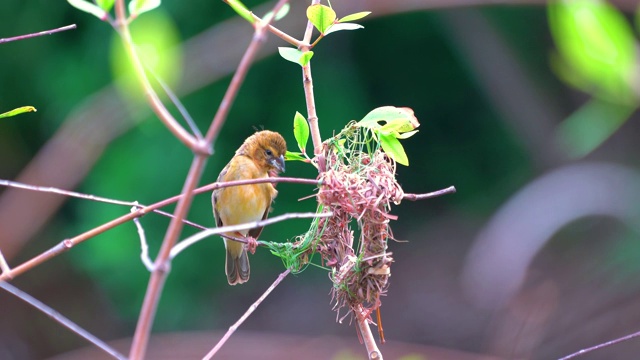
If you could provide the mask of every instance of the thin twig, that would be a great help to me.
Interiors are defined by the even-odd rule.
[[[202,230],[207,229],[207,227],[201,225],[191,221],[182,218],[182,222],[186,225]],[[175,218],[175,216],[174,215],[164,211],[160,210],[153,210],[153,212],[170,218]]]
[[[154,79],[162,88],[166,95],[167,95],[188,125],[192,132],[198,140],[202,140],[203,136],[200,130],[186,108],[176,95],[170,88],[149,66],[145,66],[146,70],[152,75]]]
[[[224,96],[213,119],[205,137],[207,143],[213,144],[214,139],[217,135],[226,119],[231,106],[247,73],[249,68],[262,44],[266,39],[266,34],[265,29],[270,25],[273,15],[267,19],[256,23],[253,37],[243,56]],[[271,11],[275,14],[289,1],[287,0],[279,0]]]
[[[0,179],[0,186],[2,186],[46,193],[52,193],[65,196],[112,204],[140,208],[145,208],[146,206],[135,201],[127,201],[117,200],[71,191],[61,189],[52,187],[35,186],[13,181]],[[187,220],[183,219],[184,224],[200,229],[206,229],[206,227],[200,225]],[[164,211],[156,209],[151,210],[156,213],[171,218],[175,217],[173,215]],[[206,191],[206,186],[199,189],[205,189],[199,192],[197,188],[195,192],[197,194]],[[175,197],[176,201],[180,198],[179,197]]]
[[[237,225],[219,227],[205,230],[194,235],[175,245],[171,252],[170,258],[172,259],[185,249],[193,244],[210,236],[223,233],[240,231],[269,225],[286,220],[304,218],[325,218],[334,215],[330,212],[324,213],[290,213],[259,221],[246,223]],[[247,242],[244,240],[232,238],[232,240],[238,240],[245,243]]]
[[[303,46],[309,46],[309,44],[307,44],[302,41],[298,40],[287,34],[283,32],[274,26],[269,24],[268,29],[269,31],[286,42],[296,47],[297,48],[299,48]],[[252,13],[252,15],[255,21],[262,21],[262,19],[256,15]]]
[[[135,201],[128,201],[118,200],[56,188],[31,185],[13,181],[0,179],[0,186],[3,186],[39,192],[59,194],[65,196],[106,203],[131,207],[136,206],[142,208],[149,208],[154,206],[148,206],[142,205]],[[243,180],[239,180],[220,183],[216,182],[194,189],[193,194],[199,194],[221,188],[244,185],[264,183],[290,183],[312,185],[321,185],[321,181],[311,179],[288,177],[271,177],[266,178]],[[181,194],[162,201],[164,206],[178,201],[183,195]],[[157,211],[157,213],[166,216],[172,217],[174,216],[165,212]],[[154,207],[146,212],[152,211],[156,212]]]
[[[49,260],[54,257],[63,253],[67,251],[74,246],[74,242],[73,242],[68,239],[66,239],[56,245],[48,250],[21,264],[16,267],[11,268],[9,271],[0,274],[0,283],[14,278]]]
[[[603,348],[623,342],[640,336],[640,331],[622,337],[620,338],[609,341],[587,348],[583,349],[571,354],[561,358],[558,360],[565,360],[574,358],[583,355],[592,351],[598,350]]]
[[[121,36],[125,49],[134,68],[134,72],[138,80],[142,87],[148,103],[156,115],[161,121],[174,135],[178,139],[188,147],[195,153],[207,153],[211,152],[193,136],[182,127],[171,114],[164,105],[151,85],[147,76],[143,65],[137,53],[128,25],[125,10],[124,0],[117,0],[115,4],[116,22],[118,25],[118,32]]]
[[[257,301],[252,304],[249,308],[237,322],[232,325],[221,339],[210,352],[206,354],[203,358],[203,360],[210,360],[219,350],[226,342],[230,337],[237,329],[257,308],[264,300],[279,284],[290,272],[290,269],[288,269],[280,274],[274,282]]]
[[[163,207],[176,202],[180,200],[185,194],[181,194],[161,201],[148,206],[143,207],[134,212],[124,215],[69,239],[65,240],[39,255],[18,266],[13,268],[8,272],[0,274],[0,281],[12,279],[60,254],[64,253],[72,247],[115,227]],[[320,185],[317,180],[294,178],[264,178],[260,179],[243,180],[220,183],[213,183],[193,190],[190,194],[198,194],[219,188],[259,183],[273,183],[288,182],[301,184]],[[132,207],[136,203],[131,203]]]
[[[148,247],[144,230],[140,223],[139,218],[134,218],[133,221],[136,226],[140,240],[141,246],[141,253],[140,257],[142,262],[150,273],[154,270],[154,265],[149,257],[148,252]],[[132,207],[131,212],[137,211],[137,207]]]
[[[0,267],[1,273],[9,273],[11,270],[3,255],[1,249],[0,252]]]
[[[409,194],[405,193],[403,197],[403,200],[415,201],[429,199],[437,197],[448,194],[456,193],[456,189],[455,186],[450,186],[450,187],[436,191],[424,194]]]
[[[126,357],[99,339],[73,322],[45,304],[10,284],[5,282],[0,282],[0,287],[37,309],[62,325],[107,353],[117,359],[126,360]]]
[[[65,196],[112,204],[139,208],[145,210],[145,212],[153,212],[173,219],[176,216],[153,207],[154,205],[148,206],[140,204],[136,201],[128,201],[116,200],[108,198],[50,187],[35,186],[13,181],[0,179],[0,186],[4,186],[26,190],[57,194]],[[223,183],[214,183],[200,187],[194,190],[192,194],[200,194],[214,189],[235,186],[268,182],[273,183],[287,182],[292,183],[315,185],[320,185],[319,181],[311,179],[284,177],[269,178],[245,180],[241,180]],[[178,195],[158,203],[164,206],[178,201],[182,195]],[[203,230],[207,228],[203,226],[185,219],[181,221],[187,225]]]
[[[363,341],[366,348],[369,360],[383,360],[382,354],[378,348],[372,333],[369,326],[368,316],[365,311],[362,305],[358,305],[354,312],[355,312],[357,324]]]
[[[61,189],[52,187],[38,186],[26,184],[9,180],[4,180],[0,179],[0,186],[4,186],[8,187],[40,192],[47,193],[52,193],[65,196],[106,203],[127,206],[136,206],[135,202],[115,200],[107,198],[71,191]]]
[[[0,38],[0,44],[5,43],[27,39],[41,36],[48,35],[69,30],[75,29],[77,28],[76,24],[71,24],[73,25],[69,25],[54,29],[23,35],[7,38]]]

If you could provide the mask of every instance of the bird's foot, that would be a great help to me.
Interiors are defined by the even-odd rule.
[[[246,236],[245,238],[247,241],[246,246],[247,244],[247,249],[251,254],[255,254],[256,249],[258,245],[257,239],[254,238],[250,236]]]

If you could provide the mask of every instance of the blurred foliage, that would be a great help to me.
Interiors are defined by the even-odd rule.
[[[551,1],[548,6],[548,13],[550,28],[559,53],[552,55],[551,62],[556,72],[565,82],[593,95],[594,99],[567,119],[558,129],[557,135],[558,141],[571,157],[578,158],[585,156],[598,147],[618,129],[638,106],[639,74],[637,51],[638,46],[632,26],[620,11],[605,1],[582,0],[578,1]]]
[[[551,1],[548,7],[549,25],[561,58],[555,58],[554,64],[560,76],[566,81],[583,90],[610,101],[619,102],[635,101],[636,96],[633,88],[637,71],[637,54],[633,28],[621,12],[605,1],[582,0],[578,1]]]
[[[136,19],[131,24],[130,29],[139,57],[147,69],[151,70],[149,75],[151,83],[155,83],[154,75],[171,88],[175,88],[179,81],[181,75],[182,61],[181,63],[180,35],[170,15],[163,9],[158,9]],[[114,32],[112,36],[110,55],[112,73],[117,80],[120,90],[124,92],[123,97],[130,101],[145,101],[145,96],[139,83],[119,35]],[[163,94],[160,87],[158,93]]]

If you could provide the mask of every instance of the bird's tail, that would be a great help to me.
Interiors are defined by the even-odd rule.
[[[230,285],[242,284],[249,280],[250,272],[250,265],[248,257],[247,250],[243,249],[237,258],[228,250],[226,252],[226,258],[225,271]]]

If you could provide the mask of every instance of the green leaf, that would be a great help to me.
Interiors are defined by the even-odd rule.
[[[361,120],[355,125],[372,129],[379,129],[383,127],[380,123],[382,121],[386,122],[386,131],[408,132],[417,128],[420,124],[414,114],[412,109],[404,107],[402,108],[391,106],[385,106],[374,109],[370,112]]]
[[[355,30],[359,29],[364,28],[362,25],[351,23],[336,23],[332,25],[325,31],[324,36],[337,31],[346,30]]]
[[[394,160],[398,163],[407,166],[409,165],[409,161],[403,147],[398,139],[392,134],[378,133],[379,141],[385,153]]]
[[[372,13],[369,11],[363,11],[365,12],[360,12],[348,15],[340,19],[339,20],[340,23],[352,21],[355,21],[363,18],[367,16]]]
[[[298,144],[299,148],[304,155],[305,151],[308,142],[309,136],[309,126],[306,120],[303,115],[296,111],[294,118],[294,127],[293,125],[294,136]]]
[[[607,102],[596,98],[594,98],[559,124],[555,135],[558,142],[573,159],[581,158],[589,154],[604,142],[629,119],[629,116],[635,111],[637,107]]]
[[[326,30],[333,24],[336,19],[336,14],[334,10],[327,6],[319,4],[308,6],[307,11],[307,16],[310,22],[324,35]]]
[[[288,13],[290,9],[290,7],[289,3],[285,3],[280,9],[275,16],[274,21],[278,21],[285,17]],[[267,19],[268,17],[272,16],[273,13],[274,12],[270,11],[264,15],[263,19]]]
[[[379,132],[390,133],[403,133],[409,131],[413,131],[414,127],[413,128],[409,120],[401,118],[397,118],[392,120],[388,120],[386,124],[379,128]]]
[[[109,12],[112,8],[114,4],[115,0],[97,0],[96,2],[98,6],[104,10],[104,11]]]
[[[0,118],[3,118],[15,116],[23,113],[30,112],[34,112],[38,111],[32,106],[23,106],[4,113],[0,114]]]
[[[161,5],[161,0],[131,0],[128,6],[130,16],[134,17],[134,18],[145,12],[153,10]]]
[[[256,20],[253,16],[252,12],[247,9],[247,8],[241,1],[237,0],[226,0],[227,4],[232,7],[233,10],[250,23],[253,24],[257,21]]]
[[[69,4],[78,9],[82,11],[93,15],[104,21],[107,17],[107,12],[100,7],[94,4],[84,0],[67,0]]]
[[[309,62],[312,57],[313,57],[314,53],[313,51],[308,51],[304,53],[303,54],[300,59],[299,62],[301,66],[306,66]]]
[[[572,85],[577,86],[582,90],[614,102],[629,102],[636,99],[633,82],[636,77],[637,48],[633,30],[622,13],[605,1],[551,1],[548,7],[549,26],[561,60],[567,65],[555,67],[572,74],[559,74],[566,79],[572,79]]]
[[[406,139],[412,136],[419,131],[417,130],[413,130],[413,131],[402,133],[394,133],[395,137],[398,139]]]
[[[278,49],[280,56],[284,58],[284,59],[295,63],[300,64],[300,60],[302,56],[302,51],[299,50],[294,48],[284,47],[278,47]]]
[[[635,24],[636,32],[640,33],[640,3],[636,8],[634,15],[634,20]]]
[[[279,47],[278,49],[280,56],[287,60],[298,64],[302,66],[306,66],[312,57],[314,52],[310,51],[304,53],[298,49],[285,47]]]
[[[304,157],[302,153],[286,151],[285,156],[285,160],[288,161],[302,161],[307,162],[308,160]]]

